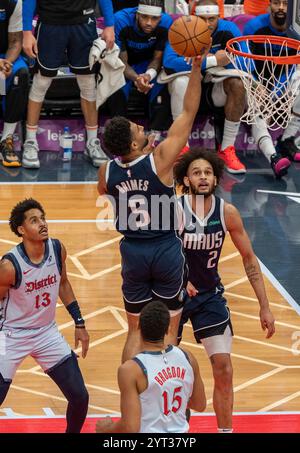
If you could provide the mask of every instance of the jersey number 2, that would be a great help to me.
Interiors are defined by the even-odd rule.
[[[45,307],[46,307],[51,304],[50,294],[47,292],[46,292],[41,295],[42,296],[38,295],[36,296],[35,303],[35,308],[38,309],[42,306]],[[42,300],[39,299],[43,298],[42,299]]]
[[[164,391],[162,395],[164,402],[164,415],[169,415],[171,411],[175,413],[179,410],[182,404],[182,398],[179,394],[182,388],[183,387],[178,387],[174,389],[172,402],[170,408],[169,403],[169,395],[167,391]]]

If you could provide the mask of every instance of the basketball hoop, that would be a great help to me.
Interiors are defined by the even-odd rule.
[[[300,70],[297,70],[297,65],[300,65],[300,41],[285,37],[262,35],[250,35],[232,38],[228,41],[226,47],[227,55],[234,67],[238,70],[244,85],[247,95],[248,110],[240,119],[248,124],[255,124],[257,117],[263,118],[270,130],[276,130],[280,128],[286,128],[290,120],[292,113],[292,107],[296,97],[299,92],[300,82]],[[258,48],[261,54],[253,54],[251,50],[252,46],[259,44]]]

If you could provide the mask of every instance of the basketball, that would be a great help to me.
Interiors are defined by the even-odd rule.
[[[210,46],[210,42],[211,34],[205,21],[199,17],[193,15],[191,16],[182,16],[175,20],[169,30],[168,37],[170,44],[176,53],[182,56],[189,57],[194,57],[202,54],[205,49]]]

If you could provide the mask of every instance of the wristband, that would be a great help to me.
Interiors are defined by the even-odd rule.
[[[151,81],[157,76],[157,72],[154,68],[150,68],[146,70],[145,74],[148,74],[150,77],[150,81]]]
[[[211,68],[209,67],[214,67],[218,65],[217,62],[217,60],[216,56],[212,55],[211,56],[207,56],[206,59],[206,69]]]
[[[84,326],[85,323],[83,318],[82,317],[81,313],[80,308],[77,301],[76,300],[67,305],[66,307],[68,311],[73,319],[75,323],[76,327],[79,326]]]

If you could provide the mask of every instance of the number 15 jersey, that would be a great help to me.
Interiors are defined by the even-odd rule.
[[[133,358],[141,368],[147,378],[148,386],[146,390],[139,395],[141,406],[141,422],[140,433],[181,433],[188,432],[189,426],[186,417],[186,411],[188,402],[193,392],[194,376],[193,369],[185,352],[175,346],[170,345],[166,350],[160,351],[148,351],[140,353]]]
[[[45,241],[45,250],[44,257],[41,263],[35,264],[31,262],[22,243],[13,248],[10,252],[3,256],[3,259],[8,259],[13,265],[15,269],[15,283],[14,287],[10,288],[4,300],[0,302],[0,331],[2,328],[21,329],[33,329],[43,327],[52,323],[55,317],[56,303],[58,299],[62,265],[61,254],[61,246],[59,241],[54,239],[49,239]]]

